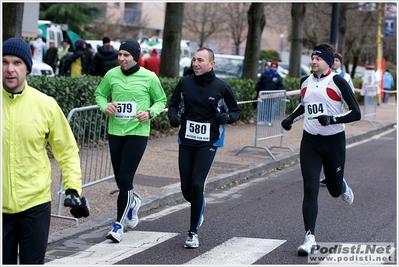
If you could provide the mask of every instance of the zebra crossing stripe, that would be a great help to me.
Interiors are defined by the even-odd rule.
[[[269,253],[287,241],[285,240],[252,238],[238,237],[234,237],[205,253],[187,262],[186,265],[231,265],[248,265],[252,264],[258,260],[263,256]]]
[[[178,235],[177,233],[154,232],[138,231],[128,231],[123,234],[123,239],[121,243],[113,243],[109,240],[104,241],[76,254],[59,259],[53,260],[44,265],[111,265],[128,257],[141,252]]]
[[[152,232],[139,231],[129,231],[124,233],[122,243],[113,243],[109,240],[104,241],[78,253],[48,262],[44,265],[112,265],[135,254],[139,253],[170,239],[178,235],[178,233]],[[186,265],[248,265],[252,264],[281,245],[287,240],[234,237],[216,247],[193,259],[186,263]]]

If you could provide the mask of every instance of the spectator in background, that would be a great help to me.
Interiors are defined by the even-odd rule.
[[[284,90],[284,83],[282,77],[278,74],[277,70],[278,66],[278,61],[272,61],[268,69],[265,70],[255,85],[255,87],[257,94],[257,98],[259,98],[260,91],[277,90]],[[267,126],[272,126],[272,119],[274,116],[274,102],[272,98],[270,99],[264,100],[260,103],[260,107],[258,111],[259,112],[258,117],[259,119],[258,124],[265,124],[265,120],[267,120]]]
[[[161,59],[158,56],[157,50],[155,49],[153,49],[151,53],[151,56],[145,59],[144,60],[144,68],[154,72],[158,77],[159,75],[160,67],[160,63]]]
[[[338,53],[335,53],[334,58],[334,62],[332,66],[332,68],[333,72],[337,73],[347,81],[351,88],[352,90],[354,94],[355,90],[350,74],[345,72],[346,71],[342,70],[342,54]]]
[[[142,59],[144,60],[149,57],[150,57],[150,55],[151,49],[150,51],[144,50],[143,52]]]
[[[99,47],[97,52],[94,56],[90,70],[89,74],[91,75],[104,77],[103,76],[107,73],[107,71],[117,66],[118,64],[118,51],[110,44],[111,40],[109,37],[106,36],[102,38],[103,46]]]
[[[194,72],[191,63],[192,63],[192,59],[188,57],[184,57],[180,60],[179,65],[181,71],[182,69],[182,71],[181,75],[184,76],[190,75],[195,73]]]
[[[58,51],[58,59],[60,62],[62,58],[66,55],[69,50],[69,41],[66,39],[64,39],[61,44],[62,48],[61,47]]]
[[[55,46],[55,42],[54,40],[50,40],[49,43],[49,48],[46,53],[45,58],[45,63],[49,65],[53,68],[54,73],[56,73],[58,58],[58,54],[57,56],[58,51],[56,47]]]
[[[41,29],[38,29],[37,32],[37,38],[33,41],[30,42],[30,44],[32,51],[32,59],[38,61],[43,62],[44,54],[44,50],[48,49],[48,47],[45,41],[44,39],[43,41],[42,35],[43,33]]]
[[[94,55],[93,49],[91,45],[91,44],[86,42],[85,56],[86,60],[86,73],[88,74],[90,71]]]
[[[137,63],[142,67],[144,67],[144,64],[143,55],[144,54],[140,53],[139,58]]]
[[[71,56],[65,59],[66,71],[67,73],[69,70],[71,78],[72,77],[80,77],[85,74],[86,74],[86,65],[85,50],[86,44],[84,40],[82,39],[77,39],[79,40],[75,41],[75,45],[76,49]]]
[[[389,70],[387,69],[384,74],[383,79],[384,94],[383,99],[383,103],[387,103],[388,101],[389,96],[389,92],[386,92],[390,90],[394,87],[394,80],[392,75],[391,75]]]

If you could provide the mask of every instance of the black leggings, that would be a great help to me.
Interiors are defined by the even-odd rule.
[[[51,207],[50,202],[34,207],[22,212],[14,214],[9,214],[3,213],[3,259],[2,264],[17,264],[18,252],[18,246],[19,248],[19,264],[44,264],[45,256],[47,245],[50,225]]]
[[[179,145],[179,166],[182,195],[187,201],[191,203],[190,218],[190,227],[189,231],[197,232],[200,224],[201,217],[204,211],[205,205],[205,199],[204,195],[205,187],[205,183],[217,151],[217,147],[212,146],[194,147]]]
[[[305,227],[305,231],[309,230],[314,234],[316,221],[318,210],[318,198],[321,168],[323,167],[328,189],[330,195],[336,198],[342,194],[343,190],[343,181],[346,152],[346,140],[344,131],[340,133],[330,136],[312,135],[304,131],[300,149],[300,163],[303,180],[304,194],[302,210]]]
[[[146,148],[148,140],[148,137],[140,136],[121,136],[109,135],[109,144],[112,164],[116,183],[119,190],[119,193],[117,201],[117,222],[123,223],[126,217],[130,207],[133,202],[133,181],[135,174]]]

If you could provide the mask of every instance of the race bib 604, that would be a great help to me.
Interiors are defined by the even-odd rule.
[[[328,115],[327,108],[327,106],[325,102],[313,102],[305,105],[305,118],[309,120],[314,119],[321,115]]]

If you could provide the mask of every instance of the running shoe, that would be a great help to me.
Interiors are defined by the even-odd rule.
[[[141,205],[141,200],[139,197],[135,196],[134,197],[134,201],[131,206],[127,215],[126,225],[130,228],[132,228],[136,227],[139,221],[138,215],[138,211]]]
[[[342,192],[341,197],[345,203],[349,204],[349,205],[353,203],[354,199],[354,195],[352,190],[347,184],[346,180],[344,178],[343,180],[345,188],[343,194]]]
[[[298,247],[297,251],[297,255],[300,256],[306,256],[310,254],[315,254],[317,253],[316,246],[317,244],[315,240],[315,236],[311,234],[311,233],[309,229],[306,233],[304,243]]]
[[[123,225],[118,222],[115,222],[111,231],[109,232],[108,233],[106,237],[107,239],[111,239],[114,242],[118,243],[122,240],[123,232]]]
[[[197,248],[199,247],[199,243],[198,234],[189,231],[186,239],[185,248]]]

